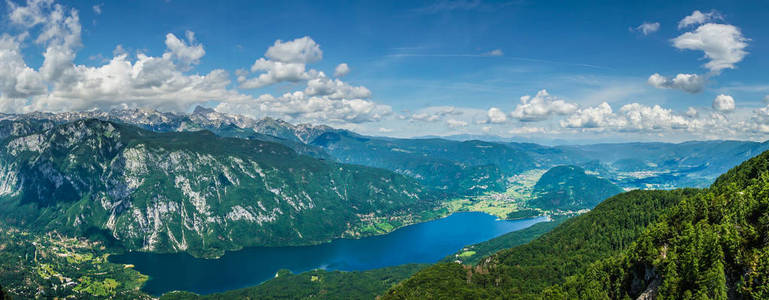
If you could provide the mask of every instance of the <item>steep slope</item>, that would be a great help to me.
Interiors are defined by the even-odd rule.
[[[435,204],[414,180],[385,170],[332,163],[297,154],[289,148],[276,143],[218,137],[209,132],[156,133],[130,126],[90,119],[64,124],[42,132],[4,140],[0,146],[0,216],[9,222],[32,228],[100,236],[130,249],[152,251],[188,251],[197,255],[219,255],[225,250],[257,245],[289,245],[319,242],[340,236],[361,223],[361,219],[394,216],[409,216],[413,213],[431,208]]]
[[[631,247],[622,253],[594,264],[585,272],[568,280],[566,284],[548,289],[545,296],[563,298],[600,298],[651,297],[683,299],[765,299],[769,297],[769,223],[769,152],[765,152],[722,175],[705,193],[684,200],[641,235]]]
[[[548,286],[564,281],[566,277],[581,272],[593,262],[610,256],[626,248],[652,223],[667,209],[672,207],[684,198],[697,194],[699,190],[676,190],[674,191],[634,191],[620,194],[604,201],[590,212],[566,221],[551,231],[527,244],[501,251],[484,259],[477,266],[466,266],[455,263],[440,263],[420,271],[409,279],[400,283],[383,296],[384,299],[436,299],[459,298],[463,299],[512,298],[530,299]]]
[[[442,190],[449,194],[478,194],[487,191],[496,191],[503,190],[505,186],[504,178],[534,167],[535,163],[524,152],[499,144],[477,141],[462,142],[437,139],[399,139],[367,137],[344,131],[323,133],[311,143],[320,147],[341,162],[363,165],[387,169],[415,178],[425,185]]]
[[[533,207],[549,210],[571,210],[588,209],[592,208],[605,199],[622,192],[621,189],[607,180],[593,175],[586,174],[584,169],[576,166],[557,166],[547,171],[538,181],[534,187],[533,192],[535,198],[530,201],[529,205]]]

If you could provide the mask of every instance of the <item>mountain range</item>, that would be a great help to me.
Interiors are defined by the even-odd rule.
[[[620,194],[604,201],[588,213],[568,220],[529,243],[501,251],[481,259],[477,264],[440,263],[421,270],[383,294],[383,299],[436,299],[451,298],[474,299],[502,298],[507,299],[766,299],[769,294],[769,254],[767,213],[769,206],[769,150],[745,162],[722,175],[707,189],[681,189],[669,191],[633,191]]]
[[[476,264],[466,266],[452,262],[432,266],[365,274],[411,276],[384,294],[384,298],[416,298],[464,295],[468,298],[495,297],[636,297],[646,294],[709,297],[740,295],[761,298],[765,260],[764,191],[768,154],[762,154],[730,172],[726,170],[768,149],[768,143],[740,141],[697,141],[682,143],[638,143],[548,146],[522,142],[374,137],[321,125],[295,124],[268,118],[257,120],[198,107],[190,114],[165,113],[151,110],[117,110],[106,112],[0,114],[0,217],[3,223],[39,233],[54,232],[97,240],[114,249],[159,252],[186,252],[199,257],[219,257],[226,251],[252,246],[310,245],[341,237],[357,237],[379,233],[365,228],[394,228],[443,216],[448,212],[443,205],[453,199],[493,194],[500,195],[524,174],[540,174],[532,188],[532,198],[519,204],[529,212],[593,210],[587,213],[513,238],[502,237],[481,248],[490,256],[472,259]],[[386,286],[360,282],[376,293]],[[673,189],[668,191],[621,191],[637,189]],[[512,248],[493,253],[508,242]],[[675,188],[703,187],[713,184],[705,190]]]

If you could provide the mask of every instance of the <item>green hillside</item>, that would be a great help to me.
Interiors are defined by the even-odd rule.
[[[384,295],[384,299],[437,299],[449,297],[467,298],[583,299],[766,299],[769,295],[769,172],[769,152],[765,152],[722,175],[710,188],[704,190],[640,191],[627,192],[606,200],[589,213],[567,221],[553,230],[528,244],[504,250],[483,260],[477,266],[465,266],[454,263],[439,264],[422,270]]]
[[[586,174],[584,169],[576,166],[559,166],[550,169],[541,177],[534,187],[534,192],[535,198],[530,201],[529,205],[533,207],[549,210],[571,210],[588,209],[592,208],[605,199],[622,192],[622,189],[613,184],[607,180],[593,175]]]
[[[769,152],[765,152],[723,175],[704,193],[684,200],[647,229],[628,250],[592,265],[587,271],[569,279],[564,285],[554,287],[546,291],[546,298],[555,297],[569,299],[581,298],[588,299],[638,297],[642,295],[652,295],[667,299],[765,299],[769,297],[769,215]]]
[[[549,286],[564,281],[566,277],[583,271],[593,262],[610,256],[626,248],[641,234],[648,224],[653,223],[667,209],[675,205],[683,198],[697,194],[699,190],[676,190],[674,191],[633,191],[617,195],[604,201],[593,210],[583,215],[569,219],[556,228],[527,244],[504,250],[481,260],[480,264],[473,266],[454,263],[441,263],[422,270],[383,295],[383,299],[441,299],[458,297],[467,299],[503,297],[508,298],[530,298]]]

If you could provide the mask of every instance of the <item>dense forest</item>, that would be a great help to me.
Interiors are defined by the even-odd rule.
[[[547,289],[544,295],[548,298],[588,299],[637,297],[641,295],[653,295],[666,299],[769,299],[769,152],[766,152],[721,176],[706,192],[684,200],[653,225],[628,249],[622,253],[591,265],[586,272],[568,279],[565,284]]]
[[[622,192],[623,190],[606,179],[598,177],[594,175],[587,174],[583,168],[569,165],[553,167],[542,176],[536,184],[533,191],[535,196],[529,203],[530,206],[548,210],[571,210],[588,209],[592,208],[605,199]]]
[[[568,220],[550,232],[534,240],[530,243],[502,251],[483,259],[477,266],[467,266],[454,263],[443,263],[424,269],[411,278],[401,283],[384,295],[384,299],[439,299],[459,295],[464,298],[510,297],[515,298],[529,298],[551,285],[562,282],[566,277],[583,271],[593,262],[610,256],[629,246],[643,231],[645,227],[655,221],[667,209],[678,203],[682,199],[697,194],[699,190],[687,189],[670,191],[634,191],[618,195],[606,200],[589,213]]]
[[[710,188],[703,190],[688,189],[671,191],[635,191],[621,194],[606,200],[589,213],[572,219],[528,244],[501,251],[472,266],[450,263],[440,264],[424,269],[386,293],[383,299],[433,299],[450,297],[477,298],[606,299],[765,299],[769,297],[769,191],[769,152],[765,152],[720,176]]]

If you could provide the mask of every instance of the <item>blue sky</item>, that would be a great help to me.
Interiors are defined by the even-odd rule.
[[[763,37],[769,36],[769,1],[640,1],[636,2],[486,1],[267,1],[94,1],[56,2],[44,0],[3,2],[4,50],[20,54],[23,66],[0,68],[0,110],[7,112],[50,111],[143,107],[186,112],[199,103],[223,111],[257,117],[271,116],[294,122],[324,123],[370,134],[400,136],[474,134],[580,140],[676,140],[727,138],[765,140],[769,127],[769,109],[763,99],[769,95],[769,43]],[[345,62],[350,68],[347,74],[334,76],[336,66]],[[76,15],[79,32],[62,19]],[[15,77],[24,67],[30,69],[28,77]],[[49,28],[55,36],[40,37]],[[107,78],[125,78],[111,84]],[[276,55],[267,55],[274,46]],[[57,9],[64,18],[56,19]],[[263,58],[261,68],[254,64]]]

